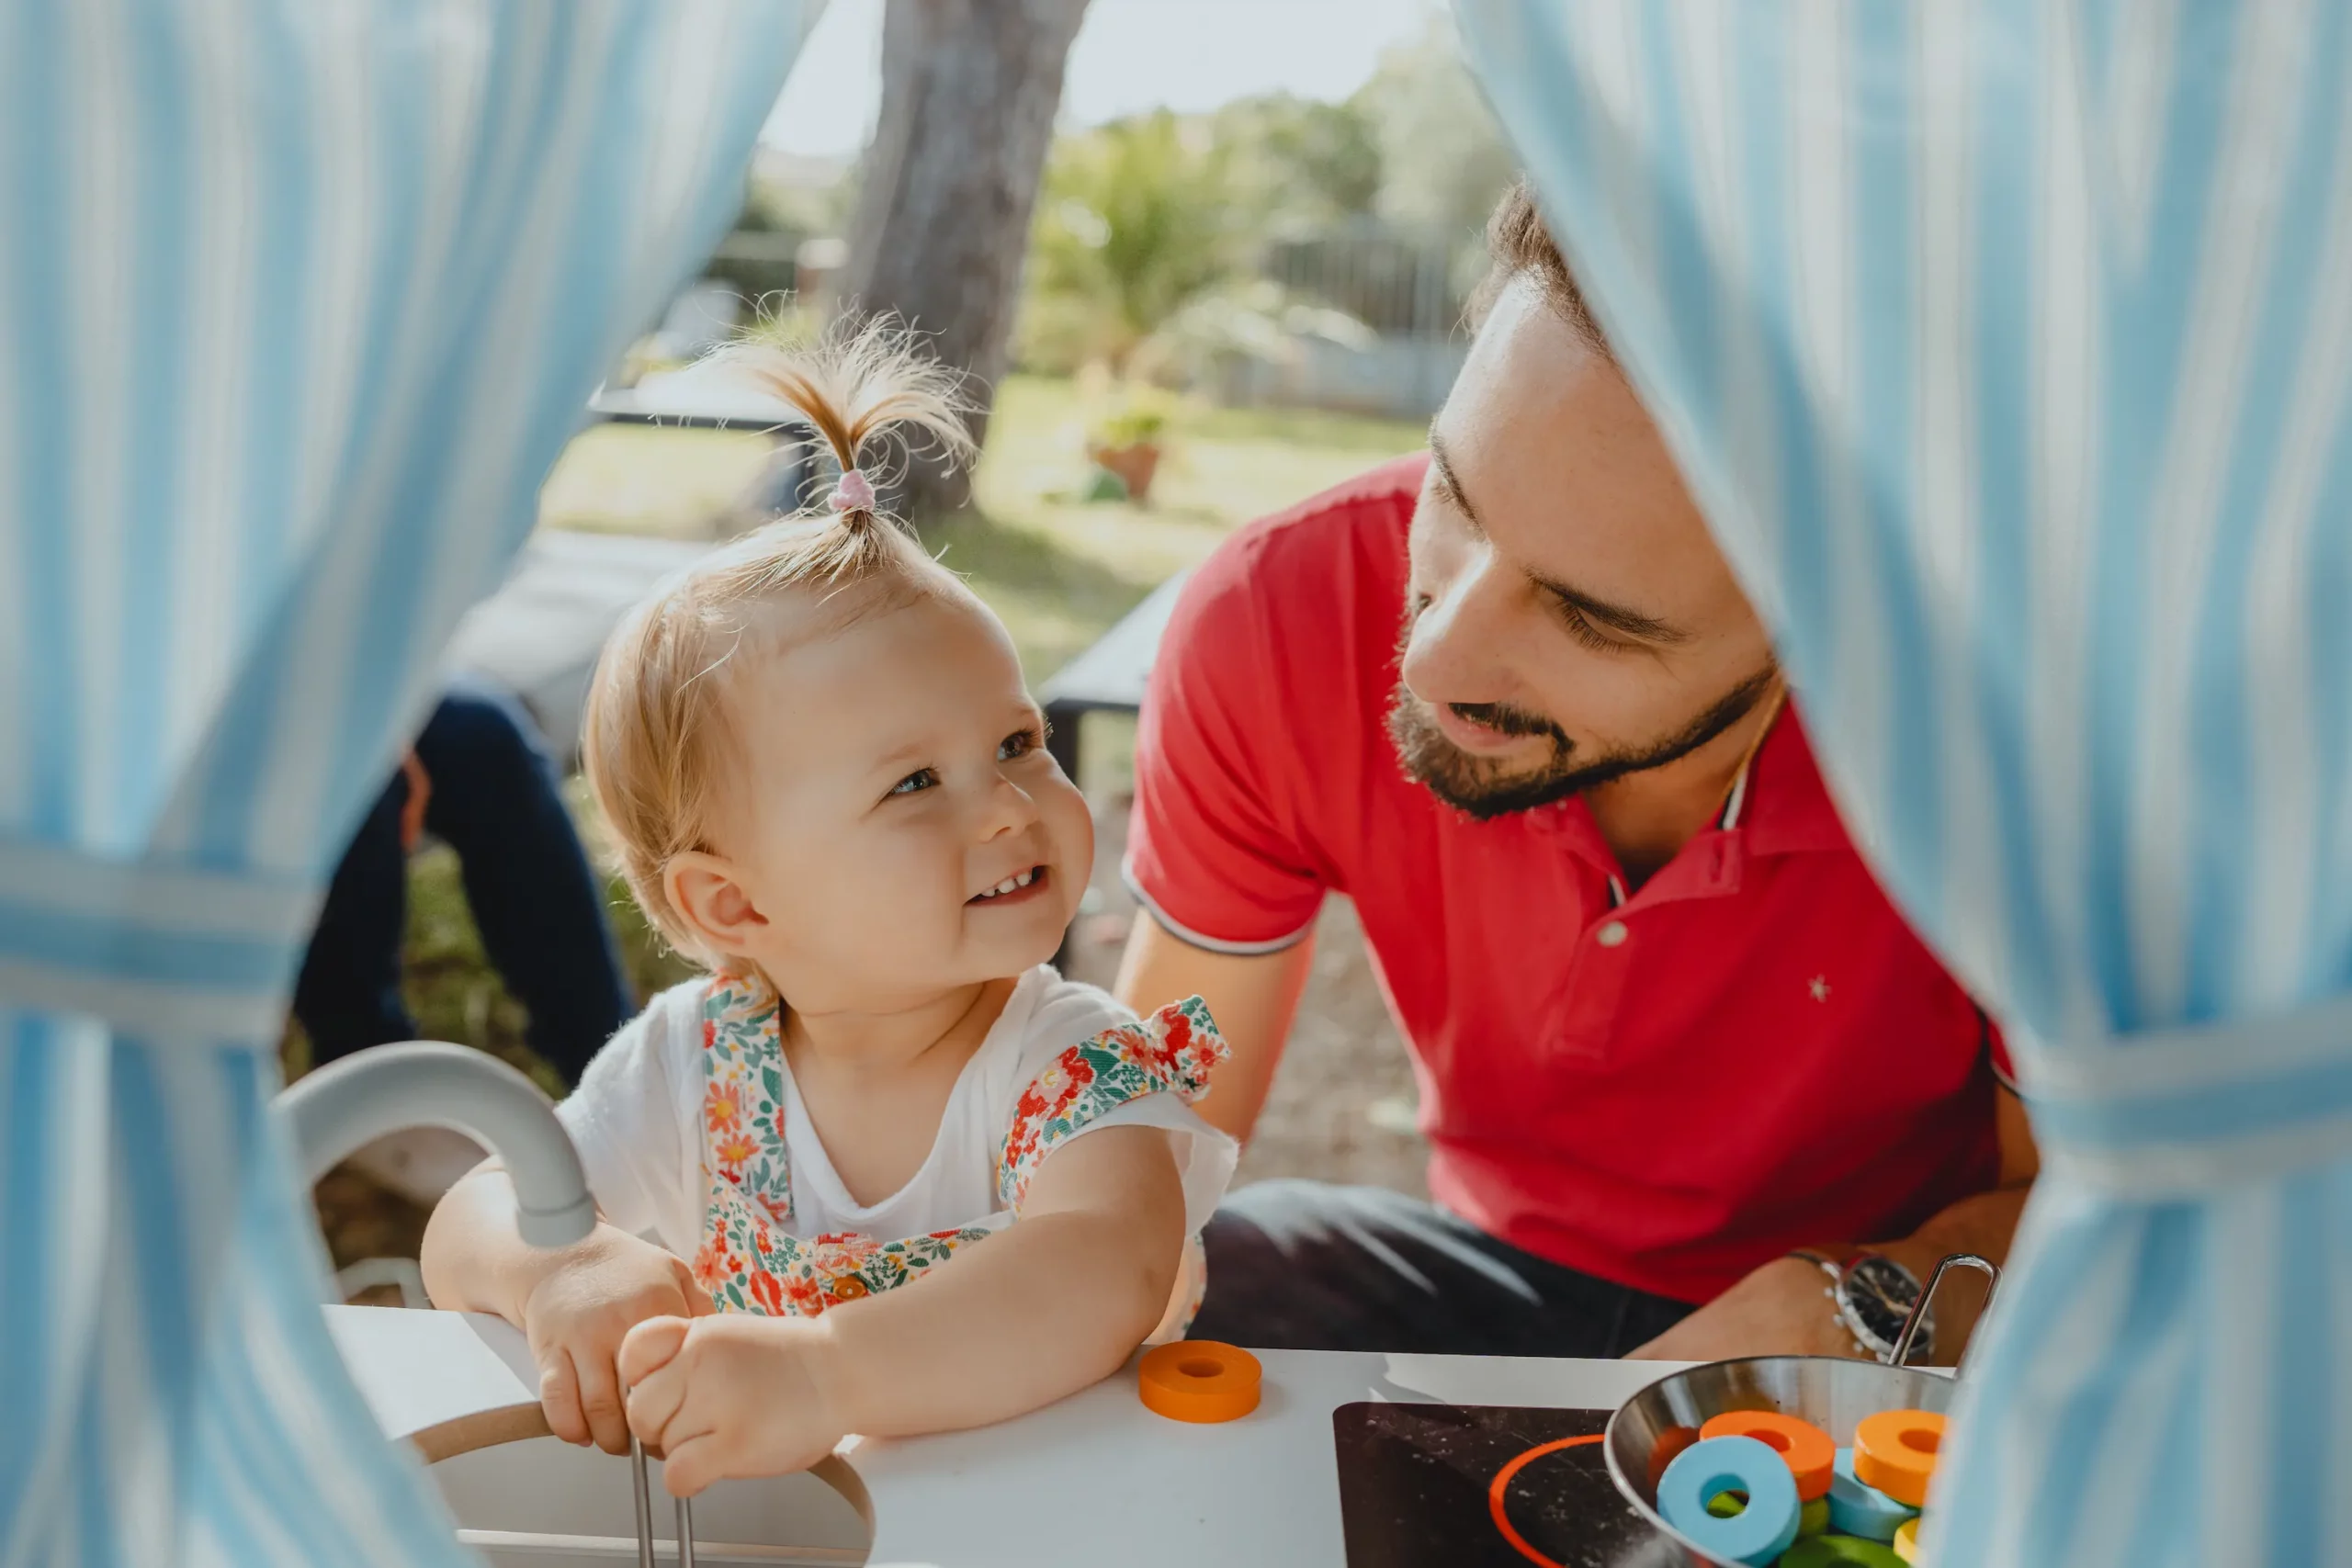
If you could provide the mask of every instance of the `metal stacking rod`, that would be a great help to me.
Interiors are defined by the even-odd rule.
[[[629,1444],[637,1530],[638,1568],[658,1568],[653,1537],[650,1479],[646,1457],[641,1444],[633,1434]],[[692,1499],[684,1497],[674,1498],[675,1568],[695,1568]]]
[[[639,1568],[656,1568],[652,1533],[650,1483],[645,1454],[639,1441],[632,1435],[630,1442],[630,1455],[635,1508]]]
[[[1958,1253],[1943,1257],[1937,1264],[1927,1285],[1904,1323],[1885,1364],[1899,1367],[1906,1364],[1916,1337],[1947,1270],[1956,1265],[1978,1269],[1987,1277],[1987,1290],[1983,1310],[1989,1312],[2001,1270],[1988,1259],[1974,1254]]]

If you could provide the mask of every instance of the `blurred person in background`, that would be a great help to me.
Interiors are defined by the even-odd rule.
[[[489,958],[528,1014],[527,1042],[570,1085],[635,1007],[602,908],[603,893],[559,789],[560,773],[530,716],[512,693],[486,680],[465,676],[449,685],[405,760],[367,815],[334,874],[298,980],[293,1006],[320,1065],[360,1049],[418,1036],[401,990],[410,856],[426,832],[450,846],[459,859],[469,907]]]

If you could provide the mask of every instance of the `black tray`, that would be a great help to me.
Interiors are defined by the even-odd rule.
[[[1523,1568],[1532,1563],[1568,1568],[1658,1568],[1684,1562],[1678,1550],[1625,1505],[1608,1475],[1598,1439],[1609,1421],[1609,1411],[1357,1402],[1335,1409],[1333,1422],[1348,1568]]]

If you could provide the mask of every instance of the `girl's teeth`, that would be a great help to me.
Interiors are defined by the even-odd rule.
[[[1008,878],[983,893],[980,897],[984,898],[1001,896],[1028,886],[1034,881],[1036,871],[1033,868]]]

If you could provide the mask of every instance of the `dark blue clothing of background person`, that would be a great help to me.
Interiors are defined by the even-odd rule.
[[[469,905],[489,957],[529,1015],[528,1042],[569,1083],[575,1083],[592,1055],[635,1010],[603,911],[604,886],[594,874],[559,790],[559,773],[532,720],[511,692],[470,677],[450,685],[413,746],[413,766],[404,766],[369,811],[334,876],[297,985],[294,1006],[320,1064],[368,1046],[417,1037],[401,990],[409,841],[418,825],[450,846],[459,859]]]

